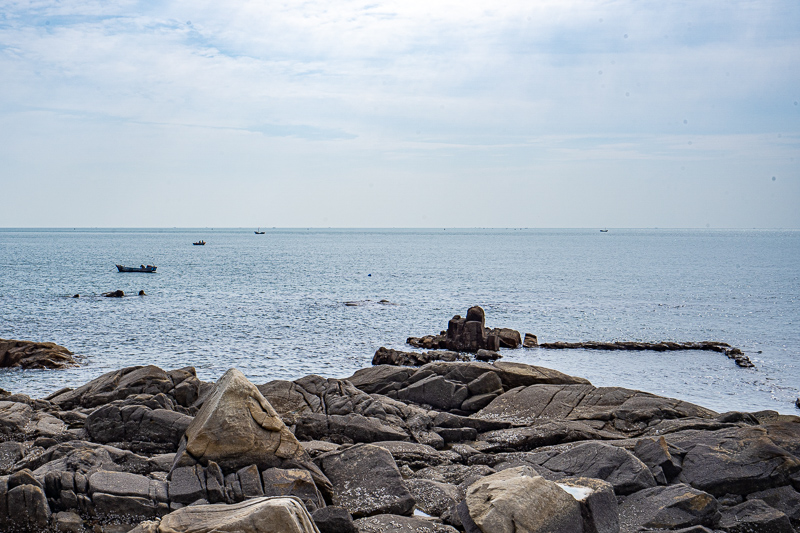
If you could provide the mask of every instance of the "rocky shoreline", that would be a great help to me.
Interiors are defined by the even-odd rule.
[[[180,532],[329,532],[606,533],[647,531],[793,533],[800,524],[800,418],[770,411],[717,413],[694,404],[620,387],[594,387],[589,381],[549,369],[517,363],[466,361],[463,352],[439,351],[427,359],[403,362],[401,352],[381,349],[375,361],[419,365],[375,364],[341,380],[316,376],[254,384],[233,368],[214,383],[200,381],[192,367],[166,371],[154,366],[136,366],[113,371],[75,389],[61,389],[40,400],[9,392],[0,395],[0,531],[40,531],[165,533]]]

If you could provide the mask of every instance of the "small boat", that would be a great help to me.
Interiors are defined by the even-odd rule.
[[[119,272],[132,272],[151,273],[155,273],[157,268],[156,266],[150,265],[142,265],[139,267],[127,267],[117,264],[116,266]]]
[[[260,228],[257,228],[259,229],[253,232],[257,235],[262,235],[266,233],[264,231],[260,231]]]
[[[201,246],[206,244],[207,243],[203,240],[199,240],[201,241],[194,242],[191,244],[198,246],[196,245],[200,245]]]
[[[601,229],[600,232],[605,232],[603,233],[610,231],[607,229]]]

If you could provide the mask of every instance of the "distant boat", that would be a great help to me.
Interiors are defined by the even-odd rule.
[[[262,235],[266,233],[264,231],[260,231],[260,228],[258,228],[258,230],[253,232],[257,235]]]
[[[199,241],[191,243],[194,245],[199,245],[201,246],[206,244],[207,243],[203,240],[201,240]]]
[[[151,273],[155,273],[157,268],[156,266],[150,265],[145,266],[144,264],[139,267],[127,267],[117,264],[116,266],[119,272],[132,272]]]
[[[603,233],[610,231],[607,229],[601,229],[600,232],[605,232]]]

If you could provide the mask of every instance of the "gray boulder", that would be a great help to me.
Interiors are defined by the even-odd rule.
[[[772,507],[782,512],[787,515],[795,527],[800,526],[800,494],[791,486],[784,486],[752,493],[747,496],[747,500],[760,499]]]
[[[320,533],[358,533],[350,513],[344,508],[332,506],[328,506],[317,510],[312,513],[312,517]]]
[[[568,475],[602,479],[608,482],[613,486],[616,493],[621,495],[630,494],[656,485],[655,480],[646,465],[625,449],[598,442],[588,442],[576,446],[543,462],[542,466],[554,472],[560,472]]]
[[[464,496],[456,485],[418,478],[406,479],[406,484],[411,494],[415,499],[417,508],[429,515],[434,516],[441,517],[452,507],[460,502]]]
[[[770,506],[761,500],[753,499],[723,510],[722,515],[717,527],[728,533],[794,533],[795,531],[786,515]]]
[[[571,495],[580,505],[583,524],[583,533],[618,533],[620,528],[616,496],[612,486],[608,483],[598,479],[580,477],[563,479],[555,483],[561,488]]]
[[[7,518],[15,527],[23,530],[28,529],[32,531],[43,531],[50,522],[51,512],[44,492],[41,487],[33,485],[20,485],[9,489],[5,496],[8,513]]]
[[[112,403],[94,410],[85,421],[85,428],[92,441],[104,444],[112,443],[119,447],[154,453],[166,453],[176,451],[181,438],[193,419],[189,416],[171,410],[151,408],[139,405],[118,406]]]
[[[708,493],[696,489],[684,484],[680,484],[664,487],[656,487],[644,490],[631,495],[620,505],[619,512],[623,531],[638,531],[642,529],[677,529],[700,525],[710,527],[714,527],[720,517],[716,499]]]
[[[411,515],[415,502],[405,484],[394,460],[386,449],[374,445],[364,444],[353,446],[342,451],[337,451],[322,455],[316,460],[325,474],[333,485],[331,501],[332,505],[346,508],[355,518],[379,514]]]
[[[387,514],[381,514],[356,520],[355,525],[359,533],[457,533],[457,530],[453,527],[423,519],[410,517]]]
[[[312,512],[325,506],[324,498],[317,488],[309,472],[302,469],[289,469],[269,468],[262,473],[264,496],[294,496],[302,500],[308,510]]]

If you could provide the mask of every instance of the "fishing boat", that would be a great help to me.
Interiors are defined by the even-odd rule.
[[[127,267],[117,264],[116,266],[119,272],[132,272],[151,273],[155,273],[157,268],[156,266],[150,265],[142,265],[139,267]]]
[[[260,231],[260,228],[257,228],[259,229],[253,232],[257,235],[262,235],[266,233],[264,231]]]
[[[601,229],[600,232],[605,232],[603,233],[610,231],[607,229]]]
[[[201,241],[194,242],[191,244],[198,246],[198,245],[201,246],[206,244],[207,243],[203,240],[199,240]]]

